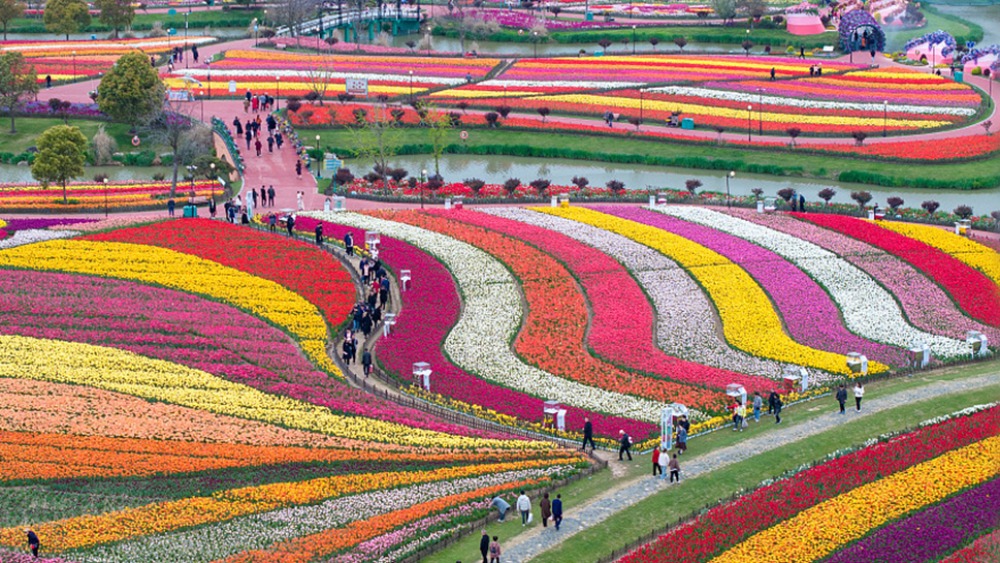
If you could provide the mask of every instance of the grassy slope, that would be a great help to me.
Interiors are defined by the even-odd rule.
[[[65,124],[62,119],[54,118],[26,118],[20,117],[15,120],[17,134],[10,135],[9,118],[0,118],[0,152],[20,153],[29,147],[34,146],[37,138],[43,131],[53,126]],[[84,135],[89,139],[93,137],[99,126],[103,124],[106,130],[117,142],[121,150],[131,150],[131,136],[128,132],[129,128],[126,124],[95,121],[91,120],[79,120],[69,119],[69,125],[79,127]]]
[[[579,157],[591,160],[611,160],[616,157],[636,156],[622,160],[641,163],[647,157],[662,158],[697,157],[726,162],[740,161],[762,165],[780,166],[786,175],[836,180],[839,173],[845,170],[860,170],[908,180],[919,178],[948,178],[956,180],[994,175],[1000,164],[1000,157],[958,164],[915,165],[827,156],[797,154],[791,151],[761,151],[721,146],[682,145],[641,139],[616,137],[610,143],[607,137],[592,135],[526,132],[507,130],[476,129],[471,131],[469,140],[465,143],[459,142],[457,131],[450,152],[462,153],[466,145],[471,149],[491,147],[494,154],[525,155],[517,149],[520,145],[546,149],[569,149],[584,152]],[[342,129],[318,131],[322,138],[322,144],[341,154],[350,154],[354,142],[349,131]],[[404,129],[401,142],[405,145],[424,145],[429,143],[426,129]],[[711,168],[744,170],[744,167],[719,163]],[[307,136],[312,137],[314,132],[309,131]]]
[[[248,27],[253,19],[262,17],[262,11],[228,11],[215,10],[191,12],[188,17],[189,34],[196,34],[205,27]],[[147,13],[137,10],[132,26],[137,30],[150,30],[154,22],[161,22],[165,30],[171,27],[176,29],[178,34],[174,37],[183,37],[184,31],[184,17],[182,9],[178,9],[177,14],[172,16],[166,13]],[[17,18],[10,23],[8,33],[33,33],[48,34],[44,27],[44,23],[41,18]],[[91,25],[84,29],[81,33],[106,33],[111,29],[101,23],[97,17],[93,17]],[[56,39],[61,39],[61,36],[52,36]]]
[[[769,451],[735,466],[730,466],[668,488],[588,530],[533,560],[541,563],[592,562],[670,522],[686,517],[692,512],[730,496],[738,490],[750,487],[840,449],[861,443],[884,433],[913,426],[922,421],[1000,397],[1000,379],[996,384],[981,390],[956,394],[897,408],[853,421],[849,416],[839,428],[809,438],[790,447]],[[869,404],[902,389],[932,382],[995,373],[998,368],[997,362],[942,370],[910,378],[899,378],[867,386],[865,399]],[[762,416],[760,425],[750,423],[749,434],[720,431],[689,442],[689,453],[694,454],[731,445],[750,436],[771,433],[778,427]],[[571,513],[575,507],[622,481],[611,478],[608,470],[587,479],[577,482],[559,491],[566,501],[566,512]],[[814,417],[835,416],[836,404],[831,398],[825,397],[784,411],[783,424],[794,426]],[[425,559],[430,562],[470,561],[478,551],[479,534],[475,533],[448,548]],[[629,477],[646,474],[650,470],[648,457],[638,456],[629,469]],[[502,534],[501,541],[517,535],[522,529],[512,524],[505,524],[499,528],[492,526],[489,532]]]

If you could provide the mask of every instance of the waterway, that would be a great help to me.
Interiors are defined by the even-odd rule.
[[[697,179],[703,182],[702,190],[726,193],[726,173],[717,171],[635,165],[616,165],[563,159],[559,160],[524,157],[456,155],[444,155],[439,162],[440,173],[448,181],[458,181],[475,177],[490,183],[500,183],[515,176],[525,184],[541,177],[559,185],[570,185],[573,176],[584,176],[595,186],[602,186],[611,179],[624,182],[627,189],[666,188],[683,190],[687,179]],[[781,188],[792,187],[811,201],[819,201],[818,192],[825,188],[833,188],[837,193],[831,202],[852,203],[850,196],[851,191],[868,191],[874,195],[873,201],[885,207],[886,198],[892,196],[903,197],[906,206],[917,207],[925,200],[937,200],[943,209],[949,210],[959,205],[970,205],[978,214],[1000,209],[1000,189],[972,191],[884,188],[822,180],[778,177],[745,173],[738,173],[729,182],[730,193],[734,195],[751,195],[754,188],[763,189],[765,197],[774,197]],[[434,173],[434,158],[424,155],[395,157],[390,165],[403,168],[418,175],[421,169]],[[357,177],[371,170],[371,163],[349,159],[345,163]]]
[[[94,166],[85,168],[85,175],[75,181],[89,181],[99,174],[106,174],[111,182],[122,182],[136,180],[149,181],[156,173],[163,174],[165,178],[170,178],[172,174],[172,169],[168,167],[126,167]],[[0,165],[0,176],[4,183],[35,183],[29,166]],[[182,169],[179,176],[183,176],[184,171]]]
[[[465,43],[466,50],[473,50],[478,44],[478,52],[483,54],[524,57],[535,56],[569,56],[576,55],[582,50],[591,55],[596,51],[602,51],[601,47],[595,43],[540,43],[536,46],[530,43],[511,43],[484,41],[477,42],[467,39]],[[692,42],[685,46],[684,52],[717,53],[744,53],[739,47],[714,44],[701,44]],[[461,42],[456,38],[439,37],[432,37],[433,50],[448,52],[461,52]],[[681,53],[680,48],[670,41],[663,40],[654,51],[658,53]],[[421,36],[415,35],[392,37],[392,45],[398,47],[406,47],[407,40],[419,43]],[[609,47],[608,54],[632,54],[632,47],[618,43]],[[647,43],[640,43],[635,46],[641,52],[652,52],[652,46]]]
[[[996,4],[984,6],[958,5],[949,5],[933,3],[934,8],[943,13],[959,17],[977,24],[983,28],[984,37],[980,45],[987,46],[994,44],[1000,44],[1000,4]]]

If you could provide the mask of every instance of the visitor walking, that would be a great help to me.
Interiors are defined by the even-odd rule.
[[[763,401],[758,391],[754,391],[753,408],[753,413],[755,420],[755,422],[759,422]]]
[[[526,526],[530,522],[531,512],[531,505],[529,497],[524,493],[526,492],[522,490],[516,502],[516,506],[521,516],[522,523],[522,527]]]
[[[40,541],[37,535],[34,531],[29,528],[25,528],[24,530],[26,534],[28,546],[34,558],[39,557]]]
[[[679,425],[677,432],[677,445],[678,453],[682,454],[686,451],[687,447],[688,429],[687,429],[689,425]]]
[[[480,541],[480,550],[482,557],[483,563],[488,563],[488,557],[490,545],[490,538],[486,530],[482,529],[482,535]]]
[[[300,191],[298,191],[296,195],[297,205],[297,210],[300,211],[304,211],[304,199],[303,201],[304,192]]]
[[[293,236],[293,230],[295,222],[295,214],[290,214],[286,222],[286,226],[289,237]]]
[[[258,206],[258,193],[256,190],[252,189],[250,190],[251,194],[251,197],[253,202],[253,206],[256,207]]]
[[[298,177],[301,179],[302,173],[302,164],[301,160],[296,160],[295,166],[295,170]]]
[[[861,382],[857,382],[854,388],[854,396],[856,404],[856,410],[859,411],[861,410],[861,405],[865,390]]]
[[[551,502],[549,498],[549,493],[545,492],[539,504],[540,506],[540,511],[541,521],[544,529],[545,527],[546,529],[548,520],[551,516]]]
[[[174,217],[175,215],[175,208],[176,204],[174,199],[172,198],[168,200],[167,204],[168,216],[170,217]]]
[[[369,376],[372,370],[372,356],[370,350],[365,350],[362,356],[362,360],[363,372],[366,378]]]
[[[653,477],[655,478],[659,471],[662,476],[662,472],[660,466],[660,457],[661,455],[660,448],[654,448],[652,452],[652,457],[651,459],[653,467],[652,472]]]
[[[510,509],[510,505],[504,499],[498,496],[491,499],[487,499],[490,503],[490,507],[496,508],[498,512],[499,516],[498,522],[504,522],[506,513]]]
[[[276,232],[277,216],[276,214],[272,212],[269,216],[269,223],[270,231],[272,232]]]
[[[670,477],[670,482],[679,481],[679,474],[680,470],[678,458],[676,452],[671,459],[669,463]]]
[[[234,118],[233,123],[237,136],[243,136],[243,128],[242,123],[238,116]]]
[[[353,235],[350,231],[344,235],[343,240],[346,252],[348,256],[353,256],[354,252],[354,246]]]
[[[632,456],[630,450],[632,443],[632,438],[623,430],[619,430],[620,437],[619,460],[623,462],[623,454],[627,454],[629,461],[632,461]]]
[[[776,420],[776,424],[780,424],[781,420],[781,416],[780,416],[783,405],[780,395],[775,392],[775,401],[774,412]]]
[[[738,401],[736,409],[737,425],[739,431],[742,432],[747,425],[746,420],[746,407],[744,403]]]
[[[775,81],[776,79],[776,71],[775,67],[772,67],[770,70],[770,79],[771,81]]]
[[[269,207],[273,207],[275,198],[276,192],[273,185],[270,185],[267,192],[268,196],[268,203]]]
[[[660,475],[659,480],[665,480],[669,457],[669,450],[665,447],[654,449],[654,454],[657,455],[657,462]]]
[[[268,136],[267,139],[268,151],[269,153],[273,153],[274,145],[274,140],[273,136]]]
[[[260,189],[260,197],[261,207],[264,207],[268,205],[268,201],[267,192],[264,185],[262,185]]]
[[[318,246],[323,244],[323,223],[318,223],[314,229],[315,233],[315,242]]]
[[[217,209],[216,203],[214,199],[210,199],[209,201],[208,210],[209,208],[210,217],[214,219],[216,217]]]
[[[262,146],[263,146],[259,138],[259,136],[254,142],[254,147],[256,152],[256,156],[260,157],[262,153]]]
[[[589,441],[592,452],[596,448],[593,438],[593,427],[592,423],[589,418],[590,417],[585,417],[585,422],[583,432],[583,442],[580,450],[586,451],[586,447]]]
[[[555,525],[555,529],[558,531],[560,528],[561,523],[563,519],[563,503],[561,499],[561,494],[557,494],[556,499],[552,501],[552,513]]]
[[[845,406],[847,398],[847,393],[845,384],[841,384],[838,389],[836,393],[836,399],[839,404],[839,411],[841,415],[844,415],[846,412]]]
[[[501,547],[498,540],[498,536],[493,536],[492,541],[489,548],[490,558],[490,563],[500,563],[500,559],[502,552]]]
[[[768,413],[766,413],[770,415],[774,413],[775,405],[778,400],[778,395],[776,390],[772,390],[768,398]]]

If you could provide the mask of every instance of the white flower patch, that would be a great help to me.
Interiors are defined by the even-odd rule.
[[[667,86],[648,89],[652,92],[672,95],[697,97],[736,102],[757,104],[762,103],[767,106],[785,106],[810,109],[841,110],[851,110],[873,112],[882,112],[887,108],[881,103],[867,103],[812,100],[764,95],[762,96],[752,93],[719,90],[703,88],[676,86]],[[908,105],[903,104],[889,104],[888,109],[894,112],[902,112],[914,114],[969,116],[976,114],[976,108],[960,107]]]
[[[177,69],[174,74],[184,75],[196,78],[206,77],[210,74],[217,79],[231,77],[256,77],[273,80],[275,76],[298,78],[309,80],[313,78],[310,70],[266,70],[244,69],[219,69],[213,68],[210,72],[206,69]],[[372,81],[402,81],[410,79],[407,74],[378,74],[356,71],[352,72],[330,72],[323,75],[330,80],[342,80],[348,78],[365,77]],[[464,77],[419,76],[415,78],[420,82],[431,82],[449,85],[458,85],[467,83]]]
[[[596,248],[619,262],[635,276],[641,287],[652,300],[655,311],[657,345],[668,354],[718,368],[776,379],[782,377],[782,363],[755,357],[730,347],[722,336],[720,322],[707,296],[688,274],[673,261],[657,251],[617,234],[586,224],[521,208],[501,208],[487,207],[479,211],[552,230]]]
[[[458,366],[485,379],[537,397],[554,400],[584,409],[651,422],[659,420],[660,403],[601,389],[559,377],[524,363],[512,352],[510,343],[520,329],[522,320],[522,305],[519,284],[501,262],[476,247],[441,234],[405,224],[352,213],[313,213],[304,214],[326,221],[378,232],[410,243],[430,253],[442,262],[455,278],[463,299],[463,305],[460,318],[445,340],[444,351]]]
[[[80,232],[71,230],[60,231],[56,232],[43,229],[29,229],[23,230],[15,231],[13,235],[0,241],[0,249],[6,249],[29,244],[51,240],[74,237],[80,234]]]
[[[568,88],[584,90],[593,89],[612,89],[636,87],[644,83],[637,82],[582,81],[548,80],[501,80],[497,79],[482,82],[478,85],[493,87],[507,87],[512,89],[521,88],[543,87],[560,88]]]
[[[814,244],[781,232],[722,213],[702,208],[681,206],[656,206],[653,210],[728,233],[768,249],[793,263],[823,287],[831,296],[840,309],[846,326],[854,333],[871,340],[906,348],[926,343],[937,357],[947,358],[968,354],[968,346],[965,342],[921,331],[908,323],[893,296],[873,279],[857,267],[836,255]]]

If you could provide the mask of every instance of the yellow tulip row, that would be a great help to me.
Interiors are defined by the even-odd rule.
[[[551,444],[543,442],[508,441],[455,436],[362,417],[337,415],[327,408],[282,396],[268,394],[245,385],[228,381],[203,371],[121,350],[85,344],[17,336],[0,336],[0,377],[16,378],[83,385],[210,412],[352,439],[405,445],[503,449],[552,448]]]
[[[494,66],[500,62],[498,59],[482,58],[468,59],[456,57],[420,57],[393,55],[363,55],[357,56],[345,54],[323,55],[312,55],[275,51],[234,49],[226,52],[226,58],[233,59],[247,59],[267,61],[281,61],[305,63],[314,63],[323,65],[353,62],[363,64],[396,63],[405,68],[417,65],[476,67]]]
[[[893,222],[878,222],[879,226],[927,244],[945,252],[969,266],[982,272],[996,284],[1000,286],[1000,257],[997,252],[981,244],[934,226],[892,221]]]
[[[460,88],[454,89],[444,90],[432,93],[429,97],[458,98],[502,98],[506,97],[515,98],[538,95],[539,92],[511,90],[465,90]]]
[[[863,486],[807,509],[794,517],[749,538],[714,559],[711,563],[758,563],[762,554],[766,553],[768,561],[775,563],[803,563],[821,559],[840,547],[864,536],[870,531],[920,508],[937,502],[968,487],[981,483],[995,476],[1000,470],[1000,437],[993,437],[917,465],[899,473]]]
[[[732,74],[734,66],[738,66],[741,70],[748,72],[758,71],[766,74],[773,67],[776,71],[803,72],[805,68],[803,64],[785,64],[777,63],[773,60],[758,60],[754,59],[712,56],[704,57],[691,57],[685,56],[679,57],[656,55],[635,57],[629,56],[606,56],[599,59],[591,59],[602,66],[607,66],[611,70],[623,67],[633,67],[654,69],[660,66],[681,65],[685,68],[690,68],[694,64],[696,72],[712,72],[717,67],[728,74]],[[576,57],[568,58],[518,62],[519,67],[531,66],[543,68],[551,68],[553,60],[557,65],[561,59],[572,65],[578,64],[580,59]],[[833,63],[833,67],[828,66],[827,70],[832,71],[849,66]]]
[[[747,119],[747,110],[705,105],[653,100],[642,100],[635,98],[581,94],[562,94],[535,98],[541,102],[547,101],[579,104],[605,108],[610,107],[639,110],[640,106],[651,111],[674,111],[734,119]],[[787,113],[776,113],[765,111],[759,117],[755,112],[754,119],[760,119],[767,122],[797,124],[819,124],[849,126],[879,126],[898,127],[918,129],[939,127],[950,125],[950,121],[926,120],[912,120],[893,118],[885,120],[881,117],[871,118],[834,115]]]
[[[51,522],[34,528],[39,535],[46,538],[47,549],[55,552],[84,548],[146,535],[168,532],[182,528],[213,523],[290,506],[310,504],[345,495],[431,482],[531,468],[576,464],[578,459],[564,458],[548,460],[535,460],[441,468],[428,471],[388,472],[341,475],[298,482],[278,483],[216,492],[208,496],[156,503],[98,515],[87,515]],[[0,529],[0,545],[20,545],[24,531],[19,528]]]
[[[537,208],[536,210],[591,225],[619,234],[656,250],[675,261],[687,270],[706,291],[718,310],[726,339],[733,347],[758,356],[788,363],[816,368],[833,373],[849,375],[843,356],[801,345],[785,333],[781,319],[775,311],[767,294],[747,272],[725,257],[703,246],[682,237],[657,228],[626,220],[582,208]],[[889,367],[876,362],[870,362],[869,371],[875,373],[886,371]]]
[[[302,344],[310,359],[328,369],[332,366],[323,348],[327,337],[326,325],[318,309],[299,295],[278,284],[214,262],[163,248],[124,243],[64,240],[22,246],[0,252],[0,266],[77,273],[139,281],[197,294],[203,294],[246,310],[285,329]],[[329,372],[342,376],[335,367]]]
[[[237,91],[249,90],[254,91],[265,91],[278,92],[279,83],[273,80],[255,81],[246,81],[237,79]],[[369,87],[369,93],[373,95],[382,93],[391,95],[408,94],[411,89],[407,86],[396,86],[373,83]],[[189,84],[180,79],[166,78],[163,83],[169,88],[185,90],[190,89],[200,92],[208,92],[207,81],[200,87],[194,88]],[[281,93],[294,92],[298,90],[308,90],[312,87],[305,82],[298,82],[292,80],[280,82]],[[216,95],[229,95],[227,87],[228,80],[214,80],[215,88],[211,91]],[[422,93],[428,89],[415,86],[412,90],[415,94]],[[327,97],[343,91],[330,88],[327,92]]]

